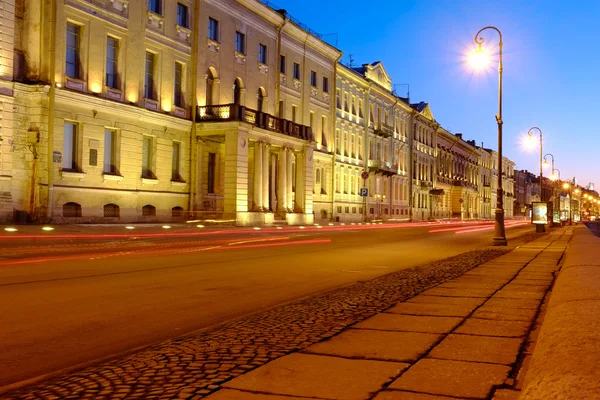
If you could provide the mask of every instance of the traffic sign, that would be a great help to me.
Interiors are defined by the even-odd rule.
[[[368,188],[364,187],[359,189],[359,195],[363,197],[367,197],[368,195]]]
[[[367,180],[369,177],[369,173],[367,171],[363,171],[361,175],[361,176],[363,180]]]

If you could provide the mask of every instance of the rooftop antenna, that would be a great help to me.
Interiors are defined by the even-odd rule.
[[[394,84],[393,87],[393,93],[396,94],[396,89],[395,91],[396,86],[407,86],[407,97],[406,97],[409,103],[410,103],[410,84],[406,83],[401,83],[403,84]]]
[[[351,69],[354,61],[353,54],[349,54],[349,60],[348,65]]]

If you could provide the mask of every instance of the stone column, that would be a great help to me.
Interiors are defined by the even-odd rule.
[[[277,157],[274,153],[270,156],[271,160],[271,172],[269,190],[270,188],[270,208],[274,213],[276,210],[276,192],[277,184],[276,180],[277,174]]]
[[[313,221],[313,168],[313,151],[312,147],[306,146],[301,153],[298,153],[296,160],[296,169],[297,173],[296,180],[296,210],[307,215],[305,218],[305,223],[312,223]]]
[[[286,149],[286,193],[287,191],[286,198],[286,209],[290,212],[294,212],[294,208],[293,193],[292,189],[293,183],[292,179],[293,179],[292,167],[294,158],[294,153],[292,149]]]
[[[263,159],[262,155],[263,145],[259,142],[255,142],[254,149],[254,165],[253,188],[253,211],[262,211],[263,181],[263,167],[262,169]]]
[[[225,133],[225,160],[224,183],[224,211],[227,213],[235,213],[236,218],[241,217],[240,213],[246,213],[248,209],[248,132],[235,130]]]
[[[196,149],[197,154],[196,159],[196,172],[195,176],[196,180],[195,185],[195,210],[192,211],[200,210],[204,209],[202,188],[203,178],[207,172],[203,170],[204,140],[200,139],[197,144]]]
[[[281,213],[285,213],[287,205],[287,177],[286,168],[287,164],[286,160],[287,152],[285,148],[282,148],[279,155],[278,160],[278,194],[277,211]]]
[[[269,199],[269,146],[266,142],[261,144],[262,150],[262,207],[263,211],[267,212],[270,208]]]

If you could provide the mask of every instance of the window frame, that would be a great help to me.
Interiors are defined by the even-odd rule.
[[[119,175],[118,164],[119,160],[118,135],[118,131],[114,129],[105,128],[104,133],[104,144],[103,167],[103,174],[110,175]],[[111,159],[107,160],[107,135],[110,131],[110,158]],[[107,169],[107,165],[109,165],[108,171]]]
[[[208,38],[216,42],[219,42],[219,22],[216,18],[209,17],[208,28]]]
[[[328,77],[324,76],[322,78],[322,89],[323,93],[329,93],[329,81]]]
[[[181,176],[181,151],[182,143],[177,141],[172,141],[172,156],[171,177],[171,181],[178,182],[182,182],[183,180]]]
[[[293,79],[299,80],[300,82],[301,78],[301,71],[300,64],[295,62],[293,64]]]
[[[61,165],[61,170],[71,172],[81,172],[81,140],[80,127],[79,123],[72,121],[65,121],[63,125],[63,157]],[[67,152],[66,143],[66,125],[72,126],[73,128],[71,132],[70,148]],[[65,164],[68,159],[66,158],[66,154],[69,154],[71,158],[70,159],[71,161],[69,166],[65,167]]]
[[[246,55],[246,36],[243,32],[237,31],[236,30],[236,34],[235,39],[236,37],[235,45],[235,49],[239,54]]]
[[[66,29],[65,58],[65,75],[70,78],[77,79],[82,79],[81,56],[81,46],[82,26],[73,22],[68,21]],[[74,43],[71,47],[69,38],[72,34]],[[70,60],[70,55],[71,53],[74,59]],[[73,27],[73,31],[69,29]]]
[[[152,12],[158,15],[162,15],[163,7],[162,0],[148,0],[147,3],[147,10]],[[155,7],[150,6],[155,4]]]
[[[312,87],[317,88],[317,72],[313,70],[311,70],[310,75],[310,83]]]
[[[180,2],[177,2],[176,17],[177,21],[177,25],[178,25],[187,29],[189,29],[189,10],[188,6]],[[180,10],[184,10],[184,15],[180,15]],[[184,22],[183,24],[180,22]]]
[[[259,43],[258,56],[258,62],[264,65],[268,65],[268,46],[262,43]]]
[[[121,86],[119,78],[119,61],[120,39],[110,35],[107,35],[106,45],[105,76],[105,85],[109,88],[119,90]],[[114,55],[113,59],[109,58],[109,49],[112,49]],[[115,45],[113,46],[110,45],[109,41],[113,41]],[[112,73],[109,73],[109,69],[112,69]],[[109,68],[110,65],[113,68]]]
[[[152,100],[157,100],[156,80],[155,78],[156,74],[157,54],[153,52],[146,50],[145,58],[144,81],[144,98]],[[148,66],[149,60],[148,56],[152,56],[152,69],[150,72]]]
[[[142,144],[142,166],[141,177],[144,179],[156,179],[154,171],[154,137],[147,135],[143,135]],[[144,158],[146,158],[146,163],[144,163]]]
[[[185,67],[183,63],[175,61],[174,68],[174,72],[173,103],[175,107],[183,108],[185,103],[184,100],[184,79]]]
[[[286,73],[286,56],[284,55],[280,55],[280,67],[279,71],[280,73],[285,75]]]
[[[217,179],[216,175],[217,167],[217,153],[213,152],[209,152],[207,162],[208,163],[207,168],[207,194],[216,194],[216,185]]]

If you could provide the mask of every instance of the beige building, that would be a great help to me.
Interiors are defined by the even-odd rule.
[[[481,154],[474,141],[464,141],[461,133],[453,134],[439,127],[437,143],[437,162],[436,189],[441,189],[442,193],[435,196],[437,206],[434,210],[434,218],[445,218],[476,219],[481,218],[480,197],[480,185],[481,179],[479,166]]]
[[[504,215],[506,219],[512,218],[514,215],[513,211],[514,207],[514,173],[515,163],[507,158],[502,156],[502,183],[503,203]],[[491,190],[492,218],[494,218],[494,214],[496,207],[498,189],[498,153],[493,150],[485,149],[491,154],[492,168]]]
[[[491,150],[485,149],[481,147],[477,147],[480,153],[479,167],[480,175],[480,185],[479,189],[480,197],[480,219],[490,220],[495,218],[496,203],[492,201],[492,180],[497,178],[492,174],[493,166],[492,162],[493,162]]]
[[[335,166],[334,179],[334,219],[341,221],[356,221],[382,219],[389,220],[409,219],[409,155],[408,136],[409,122],[412,111],[407,102],[392,93],[392,82],[381,62],[353,68],[338,64],[336,84],[336,125],[334,141]],[[363,180],[363,172],[368,173],[368,178]],[[366,189],[366,196],[361,196],[361,192]]]

